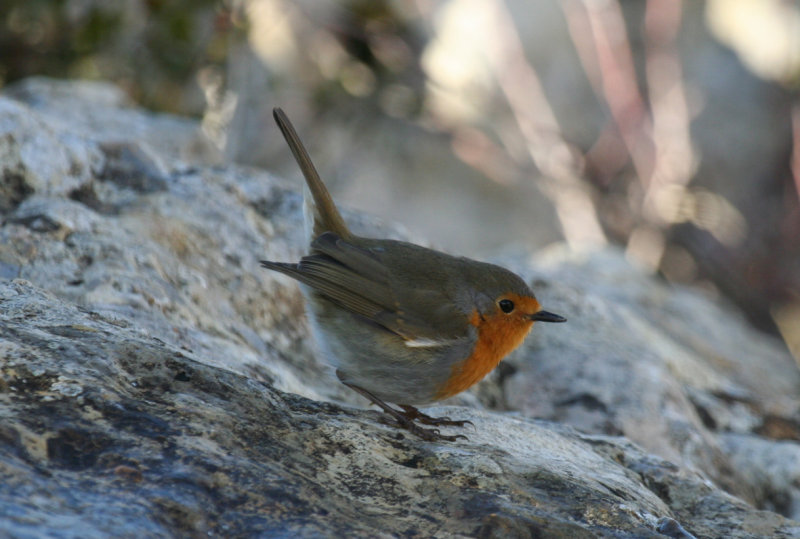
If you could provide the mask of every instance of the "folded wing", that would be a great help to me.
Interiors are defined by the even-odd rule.
[[[459,310],[445,292],[446,288],[435,273],[409,287],[409,275],[403,274],[411,271],[421,275],[420,269],[412,264],[387,264],[382,247],[364,247],[343,239],[331,232],[325,232],[312,242],[312,253],[296,264],[261,261],[262,266],[288,275],[303,283],[319,294],[344,308],[373,322],[402,337],[411,347],[428,347],[448,345],[470,338],[465,313]]]

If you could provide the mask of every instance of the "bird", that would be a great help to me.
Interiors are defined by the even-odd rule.
[[[525,339],[535,322],[564,323],[565,317],[543,310],[533,292],[522,278],[501,266],[452,255],[404,241],[357,236],[349,230],[290,120],[281,108],[274,108],[272,114],[305,179],[304,196],[304,221],[310,246],[308,254],[295,263],[261,260],[261,266],[297,280],[304,295],[311,331],[326,362],[333,366],[339,381],[388,413],[389,422],[427,441],[453,441],[466,436],[442,434],[438,427],[461,427],[472,422],[432,417],[416,408],[450,398],[479,382]]]

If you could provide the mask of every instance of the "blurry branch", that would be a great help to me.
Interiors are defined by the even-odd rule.
[[[680,57],[676,45],[682,17],[682,4],[673,0],[648,0],[645,22],[646,50],[646,70],[653,121],[653,140],[655,148],[655,160],[652,179],[648,182],[643,203],[643,211],[647,219],[663,228],[689,221],[698,228],[707,231],[720,243],[728,248],[737,246],[744,241],[747,231],[746,221],[738,209],[722,196],[704,189],[689,189],[688,185],[696,173],[699,157],[692,144],[690,128],[691,116],[687,101]]]
[[[792,114],[791,118],[792,122],[792,146],[791,167],[792,175],[796,192],[795,193],[800,203],[800,105],[795,104],[792,110]]]
[[[651,176],[640,180],[645,190],[642,205],[642,212],[646,223],[632,233],[627,249],[631,256],[642,261],[654,270],[659,267],[664,253],[665,243],[662,232],[664,228],[689,217],[680,213],[688,194],[686,188],[693,175],[694,157],[690,135],[690,121],[682,77],[681,61],[676,48],[676,39],[681,24],[682,2],[674,0],[647,0],[645,19],[645,67],[650,108],[652,117],[651,133],[653,146]],[[658,234],[659,241],[650,243],[636,242],[637,237],[642,233],[647,235]]]
[[[493,73],[510,107],[518,127],[525,140],[527,149],[533,162],[549,179],[543,183],[542,190],[553,202],[566,240],[571,246],[604,244],[606,240],[586,186],[580,179],[581,169],[580,162],[561,134],[561,129],[546,97],[534,68],[526,59],[521,41],[512,18],[504,2],[495,2],[493,17],[486,23],[494,26],[493,34],[497,39],[487,51]]]
[[[640,93],[622,8],[618,1],[570,0],[562,4],[572,39],[590,83],[599,99],[607,104],[616,132],[605,131],[587,156],[590,165],[600,173],[603,185],[618,176],[627,160],[632,164],[639,187],[628,186],[628,217],[624,220],[632,224],[629,230],[622,231],[628,254],[653,270],[659,268],[666,248],[665,230],[677,223],[688,222],[709,232],[722,244],[732,247],[743,240],[746,230],[744,218],[727,200],[706,190],[690,190],[688,186],[696,170],[698,159],[691,142],[689,108],[687,102],[681,62],[676,45],[683,9],[683,2],[672,0],[647,0],[644,25],[646,96]],[[623,160],[622,147],[627,155]]]
[[[598,98],[607,104],[613,126],[605,130],[587,154],[587,168],[599,176],[599,185],[609,191],[598,196],[599,215],[618,240],[625,242],[627,254],[652,270],[660,270],[670,279],[693,282],[699,274],[712,277],[716,286],[746,308],[751,317],[763,323],[769,306],[755,289],[768,287],[761,281],[752,291],[743,268],[748,264],[753,268],[753,258],[738,251],[750,234],[747,221],[739,210],[724,197],[707,189],[689,186],[696,174],[700,158],[692,144],[691,133],[692,114],[688,103],[682,63],[677,44],[685,3],[674,0],[648,0],[645,5],[643,30],[644,58],[644,91],[640,90],[620,1],[568,0],[562,4],[571,36],[588,78]],[[795,145],[794,181],[799,194],[797,149]],[[632,165],[633,178],[627,180],[623,169],[628,162]],[[608,204],[613,196],[624,199],[624,203]],[[799,122],[796,115],[793,119],[796,140]],[[677,227],[688,222],[694,227]]]
[[[682,2],[674,0],[648,0],[645,19],[646,57],[646,74],[652,118],[652,141],[654,148],[652,177],[642,179],[647,189],[644,200],[644,208],[648,216],[664,224],[670,224],[676,220],[659,208],[659,198],[663,192],[673,186],[686,186],[691,179],[695,159],[690,136],[690,120],[683,80],[682,66],[675,42],[681,26]]]
[[[682,155],[671,146],[672,131],[681,132],[680,125],[688,135],[688,117],[676,110],[673,101],[682,100],[682,91],[677,99],[670,91],[680,87],[680,66],[672,44],[680,22],[681,3],[648,1],[645,27],[647,44],[646,70],[650,99],[646,101],[639,91],[632,53],[621,6],[618,1],[598,2],[583,0],[571,0],[563,4],[570,33],[588,78],[598,98],[607,103],[612,120],[640,184],[626,210],[634,214],[626,220],[634,222],[633,229],[627,231],[627,254],[654,270],[659,266],[666,244],[661,228],[669,221],[658,211],[664,194],[673,192],[673,183],[685,185],[689,178],[680,165],[672,169],[671,159],[682,162]],[[624,164],[619,155],[619,148],[612,143],[616,135],[607,132],[602,135],[592,152],[591,161],[606,179],[616,176]],[[685,144],[678,143],[678,150],[688,147],[688,136]],[[604,153],[612,153],[611,159],[606,159]]]
[[[772,315],[788,347],[800,366],[800,294],[794,289],[790,297],[777,305],[772,304]],[[792,109],[791,119],[792,125],[792,149],[790,166],[793,182],[794,191],[793,195],[797,197],[797,202],[800,203],[800,105],[795,104]],[[797,223],[800,219],[799,210],[795,208],[794,215],[787,216],[785,228],[788,234],[797,227]],[[793,218],[795,222],[794,228],[791,222]],[[788,241],[796,241],[795,237]],[[797,208],[797,204],[793,205]]]
[[[649,181],[653,165],[651,124],[644,101],[638,89],[634,64],[621,7],[617,1],[597,2],[589,0],[568,0],[562,3],[571,36],[589,81],[598,97],[607,104],[613,121],[638,177],[644,182]],[[610,177],[617,174],[620,170],[606,170],[604,175]],[[601,163],[605,162],[604,156],[599,155],[595,162]]]

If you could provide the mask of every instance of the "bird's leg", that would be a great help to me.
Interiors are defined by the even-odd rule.
[[[396,424],[422,439],[428,441],[435,441],[439,440],[454,441],[460,438],[467,439],[466,436],[460,435],[451,436],[441,434],[438,429],[429,429],[423,428],[416,424],[413,417],[409,417],[406,413],[396,410],[387,404],[367,390],[349,383],[342,381],[343,384],[357,392],[379,407],[393,418]]]
[[[404,416],[411,420],[415,420],[425,425],[442,426],[456,426],[461,427],[468,424],[474,427],[474,425],[471,421],[465,420],[453,420],[447,416],[438,418],[430,416],[422,412],[413,406],[401,404],[399,405],[404,411]]]

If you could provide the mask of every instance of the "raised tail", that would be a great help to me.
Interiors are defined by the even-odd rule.
[[[307,220],[312,222],[310,228],[311,239],[315,238],[328,231],[333,232],[344,239],[352,236],[313,164],[309,155],[290,121],[281,108],[273,108],[273,114],[274,118],[291,150],[304,176],[313,201],[306,199]]]

